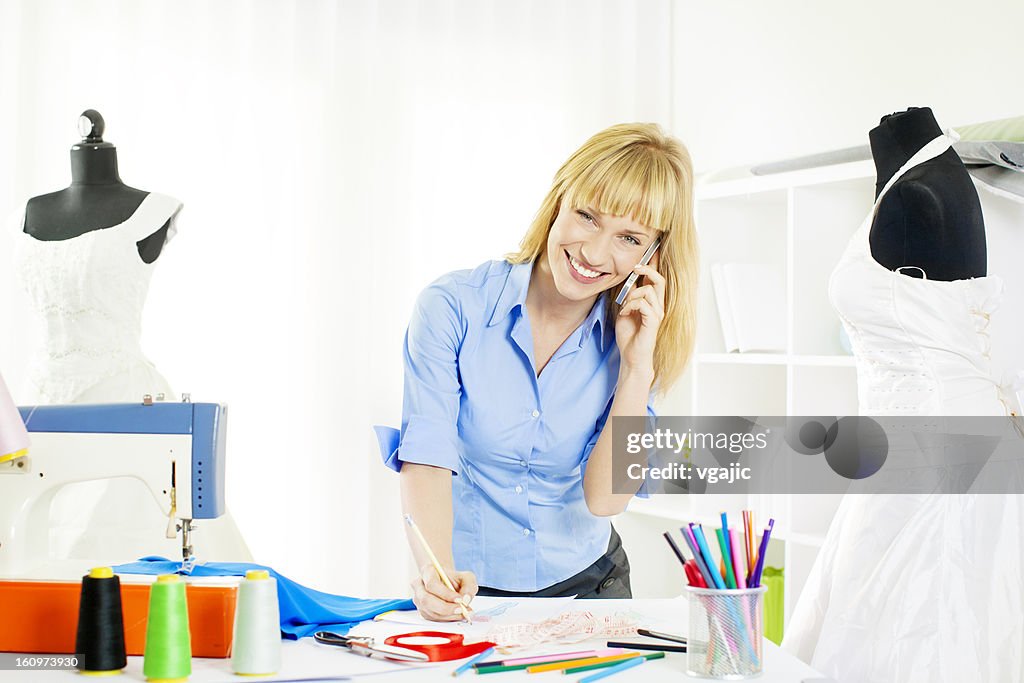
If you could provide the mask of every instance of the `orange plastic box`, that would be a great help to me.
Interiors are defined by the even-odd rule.
[[[0,651],[14,652],[74,654],[81,586],[79,582],[49,581],[0,580]],[[230,656],[237,586],[190,584],[186,588],[193,657],[224,658]],[[149,602],[149,583],[121,583],[121,590],[127,655],[143,655]]]

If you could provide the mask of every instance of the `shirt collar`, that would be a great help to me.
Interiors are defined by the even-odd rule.
[[[604,292],[599,295],[588,316],[583,323],[580,344],[581,349],[588,340],[596,327],[597,329],[599,349],[603,352],[605,348],[605,341],[604,328],[607,306],[608,292]]]
[[[503,287],[489,321],[488,326],[493,326],[504,320],[515,307],[524,307],[533,266],[533,262],[517,264],[510,264],[508,273]]]
[[[517,264],[511,264],[502,290],[488,322],[488,326],[496,325],[505,319],[517,307],[521,310],[525,305],[530,279],[532,272],[533,262]],[[607,291],[598,297],[582,326],[580,341],[580,348],[584,345],[592,333],[595,327],[599,327],[598,341],[600,349],[604,352],[605,344],[604,324],[607,307]]]

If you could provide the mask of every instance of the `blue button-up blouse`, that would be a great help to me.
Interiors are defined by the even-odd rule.
[[[525,303],[533,264],[512,265],[504,261],[489,261],[474,269],[451,272],[429,285],[418,298],[404,341],[404,394],[401,430],[375,426],[385,464],[398,471],[404,461],[441,467],[453,471],[453,554],[457,569],[474,571],[480,585],[511,591],[534,591],[553,585],[582,571],[606,552],[610,533],[609,519],[592,515],[585,504],[582,482],[587,462],[606,421],[618,377],[619,355],[612,326],[605,320],[607,295],[599,296],[586,319],[556,351],[538,378],[533,353],[533,340]]]

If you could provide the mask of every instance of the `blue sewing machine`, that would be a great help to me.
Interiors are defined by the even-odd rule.
[[[188,565],[195,561],[192,540],[193,520],[212,520],[224,514],[226,406],[209,403],[169,403],[146,401],[136,404],[36,406],[18,408],[31,440],[26,454],[0,460],[0,576],[31,576],[49,557],[48,521],[51,502],[59,489],[69,483],[129,476],[139,479],[147,487],[167,519],[166,538],[175,539],[180,533],[182,560]]]

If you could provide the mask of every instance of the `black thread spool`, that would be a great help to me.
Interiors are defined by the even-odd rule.
[[[86,674],[104,674],[118,671],[126,667],[127,663],[119,576],[114,575],[110,567],[93,568],[82,580],[76,642],[76,652],[79,656],[78,669]]]

